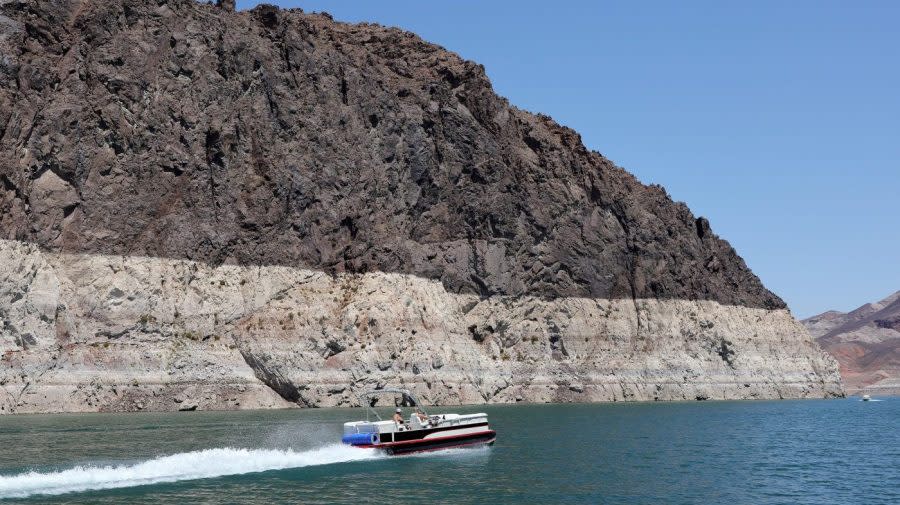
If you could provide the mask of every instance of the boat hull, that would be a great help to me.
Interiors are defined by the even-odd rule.
[[[470,447],[493,444],[496,438],[496,432],[485,427],[479,429],[465,428],[441,433],[439,430],[423,430],[419,432],[401,432],[402,436],[392,436],[386,439],[371,435],[365,434],[353,436],[349,439],[345,438],[345,442],[355,447],[363,449],[374,449],[382,451],[388,454],[404,454],[439,450],[460,447]]]
[[[488,430],[480,432],[457,435],[452,435],[443,437],[429,438],[389,443],[373,444],[371,448],[382,450],[388,454],[397,455],[440,450],[454,448],[473,447],[493,444],[496,439],[496,433],[492,430]]]

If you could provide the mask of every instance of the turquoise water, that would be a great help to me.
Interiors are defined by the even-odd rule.
[[[488,412],[499,437],[494,447],[440,452],[421,456],[381,457],[370,451],[338,446],[341,422],[358,417],[361,411],[340,409],[237,412],[195,412],[156,414],[102,414],[0,417],[0,503],[138,504],[211,503],[474,503],[707,504],[900,504],[900,398],[866,403],[850,399],[826,401],[722,402],[631,404],[489,406],[434,411]]]

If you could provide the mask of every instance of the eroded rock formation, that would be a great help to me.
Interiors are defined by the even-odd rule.
[[[175,408],[189,389],[198,408],[347,404],[358,387],[387,382],[407,384],[435,402],[456,402],[824,396],[842,394],[836,368],[728,244],[660,187],[645,185],[581,143],[579,135],[545,117],[516,109],[494,93],[482,67],[399,29],[337,23],[328,16],[262,6],[247,12],[187,0],[37,1],[2,0],[0,8],[0,233],[3,378],[7,411],[65,410]]]

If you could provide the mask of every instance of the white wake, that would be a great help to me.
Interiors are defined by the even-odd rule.
[[[381,456],[375,451],[340,445],[332,445],[317,449],[305,451],[221,448],[174,454],[132,464],[99,466],[85,465],[54,472],[30,472],[4,476],[0,474],[0,498],[22,498],[34,495],[53,495],[74,492],[130,487],[151,484],[243,474],[249,473],[371,459]]]

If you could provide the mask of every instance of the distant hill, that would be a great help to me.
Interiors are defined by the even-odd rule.
[[[802,321],[823,348],[835,357],[841,365],[841,371],[848,393],[867,394],[900,394],[900,290],[881,301],[864,305],[848,313],[829,311]]]

